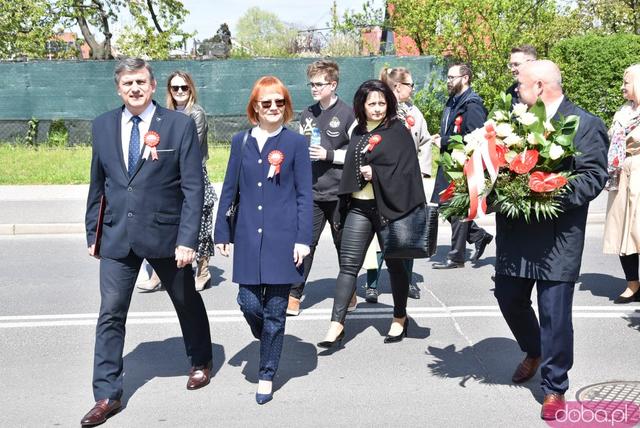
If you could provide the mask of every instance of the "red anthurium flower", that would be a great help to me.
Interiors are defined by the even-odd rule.
[[[536,171],[531,174],[528,185],[531,190],[539,193],[552,191],[564,186],[568,183],[567,178],[559,174],[555,173],[549,173],[540,171]]]
[[[509,163],[506,160],[505,156],[508,150],[506,146],[502,144],[496,143],[495,148],[496,148],[496,152],[498,159],[498,163],[497,167],[499,168]]]
[[[453,197],[455,189],[455,185],[452,181],[447,188],[442,192],[441,192],[439,197],[440,203],[443,203],[447,201]]]
[[[371,136],[368,141],[368,151],[371,152],[375,146],[381,142],[382,141],[382,137],[378,134],[375,134]]]
[[[515,156],[513,160],[509,163],[510,170],[518,174],[525,174],[529,172],[536,164],[538,160],[539,156],[539,152],[534,149],[530,150],[526,150],[519,154]]]
[[[454,132],[458,133],[461,131],[461,127],[463,119],[461,115],[460,115],[456,117],[454,121]]]
[[[619,165],[619,158],[616,156],[613,161],[612,163],[614,167],[618,167]]]

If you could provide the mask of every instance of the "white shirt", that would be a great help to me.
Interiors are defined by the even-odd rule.
[[[128,160],[130,139],[133,123],[130,119],[134,116],[126,107],[123,111],[121,121],[121,139],[124,163],[125,163],[125,168],[128,169]],[[155,104],[152,102],[139,116],[141,120],[138,125],[140,138],[141,139],[139,145],[141,153],[144,148],[143,137],[149,130],[153,116],[155,112],[156,108]]]
[[[546,115],[546,119],[548,120],[552,119],[555,115],[558,109],[564,98],[564,95],[560,97],[555,101],[545,106]]]
[[[268,138],[279,135],[278,134],[282,131],[283,127],[281,126],[275,131],[271,133],[257,126],[252,129],[251,134],[256,140],[258,145],[259,151],[261,152]]]

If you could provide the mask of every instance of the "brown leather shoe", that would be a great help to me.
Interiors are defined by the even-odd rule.
[[[288,306],[286,311],[286,315],[289,316],[298,316],[300,312],[300,299],[296,298],[292,296],[289,296],[288,302]]]
[[[555,393],[551,393],[545,395],[541,410],[541,418],[544,420],[556,420],[558,416],[561,411],[566,411],[566,405],[565,400],[563,394]]]
[[[105,422],[109,418],[121,410],[122,406],[120,400],[116,400],[102,399],[104,400],[97,401],[92,409],[81,419],[81,427],[90,427],[99,425]]]
[[[518,365],[512,377],[512,381],[517,384],[525,382],[532,378],[536,373],[541,360],[541,357],[527,357]]]
[[[209,362],[205,365],[201,366],[195,366],[191,368],[187,385],[187,390],[193,390],[201,388],[209,384],[210,380],[211,362]]]

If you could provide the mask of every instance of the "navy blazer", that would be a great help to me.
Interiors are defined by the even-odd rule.
[[[226,220],[226,211],[233,201],[236,176],[241,164],[239,188],[240,196],[234,240],[233,281],[240,284],[288,284],[303,281],[302,266],[296,268],[293,258],[294,243],[312,245],[312,174],[307,142],[304,136],[284,128],[280,134],[269,138],[260,153],[255,138],[249,135],[241,154],[242,141],[245,132],[238,133],[232,139],[231,151],[221,195],[213,239],[216,244],[230,242],[229,226]],[[267,178],[269,169],[268,154],[275,149],[285,154],[280,174],[271,179]]]
[[[188,115],[157,106],[149,130],[159,133],[158,160],[140,159],[133,176],[129,179],[123,156],[121,140],[121,119],[124,106],[97,117],[93,122],[91,174],[85,221],[88,246],[94,243],[101,194],[105,196],[106,200],[100,256],[110,258],[124,258],[132,250],[137,255],[144,258],[159,258],[174,257],[176,245],[182,245],[196,250],[204,196],[201,157],[195,123]]]
[[[580,122],[574,141],[577,151],[581,153],[573,158],[561,169],[567,169],[578,175],[569,181],[570,191],[564,194],[560,200],[563,211],[556,219],[536,221],[534,214],[528,225],[524,219],[510,219],[500,213],[496,213],[496,273],[511,276],[552,281],[575,282],[579,275],[584,244],[586,223],[589,203],[602,191],[608,177],[607,170],[607,157],[609,142],[606,128],[602,120],[576,106],[564,97],[555,117],[573,115],[579,116]]]

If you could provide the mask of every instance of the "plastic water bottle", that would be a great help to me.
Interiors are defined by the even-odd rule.
[[[319,129],[315,127],[311,129],[313,130],[312,131],[310,139],[310,146],[316,145],[320,145],[321,143],[321,134]]]

